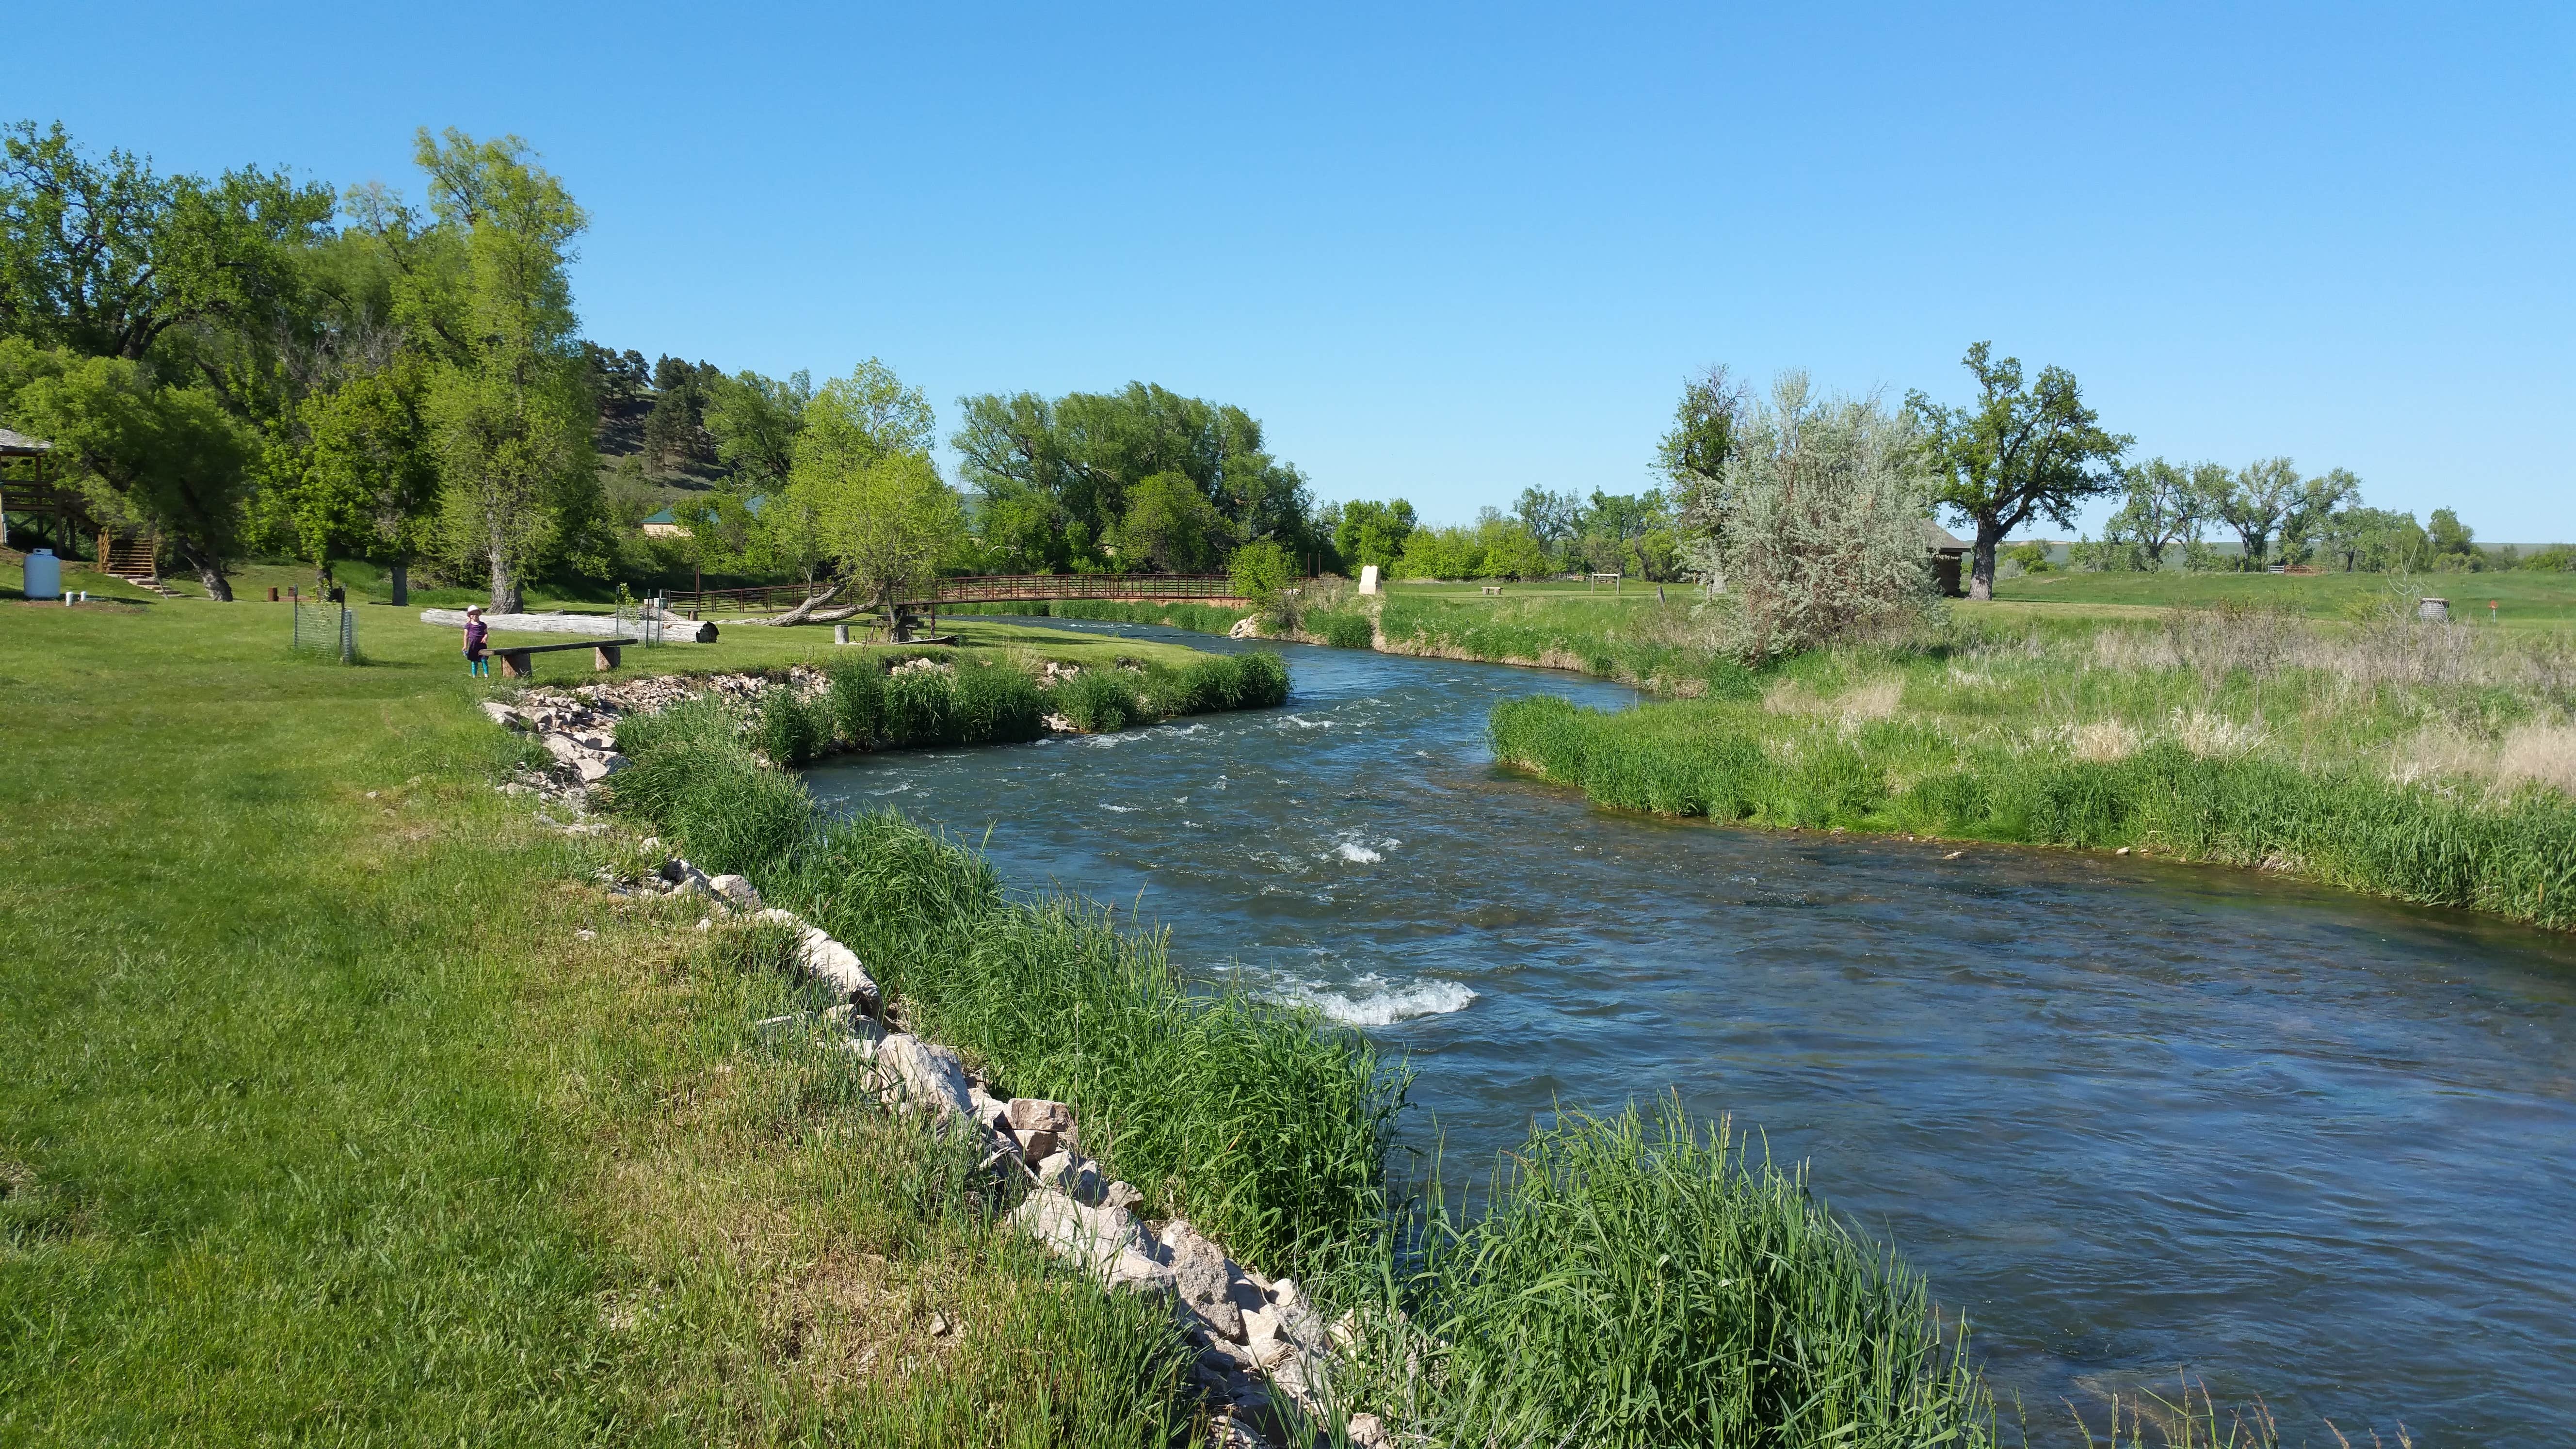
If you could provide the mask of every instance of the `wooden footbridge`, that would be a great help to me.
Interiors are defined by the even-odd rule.
[[[1231,576],[1166,574],[1066,574],[944,577],[928,587],[907,591],[893,601],[900,611],[936,613],[942,605],[1083,600],[1134,602],[1199,602],[1240,607],[1247,602],[1235,594]],[[673,591],[666,596],[670,611],[695,620],[711,613],[774,613],[792,609],[814,595],[822,585],[791,584],[732,589]]]

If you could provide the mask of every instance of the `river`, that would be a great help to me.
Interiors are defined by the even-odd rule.
[[[1184,969],[1315,1004],[1409,1058],[1419,1073],[1405,1135],[1483,1161],[1556,1103],[1600,1109],[1675,1088],[1692,1109],[1762,1131],[1776,1160],[1807,1162],[1820,1194],[1909,1255],[1947,1309],[1967,1311],[1998,1389],[2019,1397],[2041,1443],[2067,1437],[2066,1398],[2100,1424],[2104,1392],[2204,1381],[2222,1402],[2261,1395],[2294,1443],[2405,1423],[2419,1446],[2576,1443],[2576,943],[2544,933],[2226,870],[2071,852],[1970,847],[1757,831],[1618,814],[1494,766],[1482,733],[1493,702],[1537,691],[1625,707],[1631,689],[1549,672],[1287,645],[1294,689],[1287,707],[1015,748],[850,758],[809,772],[817,796],[846,808],[892,806],[985,846],[1013,888],[1075,890],[1161,922]],[[1226,641],[1127,626],[1034,621],[1225,649]]]

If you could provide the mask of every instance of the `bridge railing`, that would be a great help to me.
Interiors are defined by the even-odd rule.
[[[1058,574],[943,577],[932,586],[907,593],[895,601],[906,606],[1080,599],[1153,600],[1229,599],[1236,596],[1230,575],[1120,574]],[[670,590],[665,597],[672,612],[695,620],[711,613],[779,613],[803,603],[817,585],[787,584],[724,589]]]
[[[669,590],[665,596],[669,611],[696,620],[709,613],[762,613],[783,612],[803,603],[820,585],[787,584],[724,589]]]
[[[1236,592],[1229,575],[1123,574],[1063,574],[1053,575],[970,576],[939,579],[934,587],[911,592],[902,602],[915,604],[964,603],[1081,599],[1134,600],[1172,600],[1233,598]]]

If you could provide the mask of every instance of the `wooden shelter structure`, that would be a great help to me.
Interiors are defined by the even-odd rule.
[[[1937,591],[1946,597],[1963,597],[1965,592],[1963,585],[1963,562],[1972,545],[1951,534],[1934,520],[1925,518],[1924,528]]]
[[[76,494],[47,480],[46,464],[53,444],[0,427],[0,547],[24,548],[10,531],[13,514],[23,529],[32,527],[42,534],[45,544],[59,554],[67,554],[74,522],[81,512]]]

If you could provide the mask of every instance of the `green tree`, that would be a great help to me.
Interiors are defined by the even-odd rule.
[[[2072,528],[2075,508],[2117,486],[2113,464],[2134,440],[2102,430],[2096,413],[2084,404],[2074,375],[2051,365],[2026,385],[2019,359],[1993,360],[1988,341],[1970,347],[1963,361],[1980,389],[1976,403],[1959,407],[1940,406],[1918,391],[1908,395],[1908,407],[1925,429],[1930,460],[1941,480],[1933,499],[1975,525],[1970,596],[1980,600],[1991,598],[1997,544],[2011,532],[2037,516]]]
[[[1394,564],[1417,525],[1414,507],[1401,498],[1386,502],[1352,500],[1341,505],[1336,522],[1335,543],[1347,566],[1354,571],[1372,563],[1385,570]]]
[[[128,151],[112,150],[99,162],[82,155],[58,122],[45,130],[22,120],[0,129],[0,331],[81,354],[144,362],[175,329],[200,323],[261,331],[273,326],[300,290],[296,251],[320,239],[335,209],[331,188],[248,166],[217,179],[158,175]]]
[[[529,572],[552,559],[604,570],[612,546],[603,528],[604,506],[591,443],[595,410],[575,329],[569,283],[570,245],[587,221],[559,179],[532,164],[526,144],[514,136],[478,141],[453,128],[437,138],[424,129],[416,137],[415,158],[428,176],[433,224],[426,224],[380,190],[352,193],[351,208],[397,264],[396,317],[432,359],[425,407],[442,474],[442,538],[458,561],[487,569],[494,612],[517,611]]]
[[[209,387],[157,384],[144,365],[122,357],[79,357],[61,349],[41,349],[15,338],[0,340],[0,410],[10,427],[52,441],[58,475],[82,492],[92,512],[106,519],[155,532],[196,574],[211,599],[232,599],[226,562],[237,555],[244,499],[257,438]]]
[[[2428,517],[2425,527],[2431,566],[2438,568],[2478,569],[2484,565],[2484,558],[2474,542],[2474,531],[2461,521],[2453,509],[2435,509]]]
[[[717,458],[741,485],[757,493],[781,488],[793,467],[796,441],[803,429],[805,412],[814,395],[809,373],[799,370],[783,382],[746,370],[730,378],[719,377],[709,384],[703,424],[714,440]]]
[[[2168,550],[2186,541],[2197,540],[2206,517],[2207,498],[2200,480],[2202,470],[2212,470],[2216,465],[2199,465],[2198,469],[2157,457],[2119,470],[2119,480],[2126,493],[2122,506],[2106,525],[2104,543],[2124,555],[2133,548],[2138,565],[2150,570],[2164,567]]]
[[[2249,572],[2263,569],[2274,533],[2299,505],[2301,477],[2288,457],[2275,457],[2257,461],[2238,471],[2217,496],[2215,514],[2239,535],[2242,546],[2238,567]]]
[[[1533,486],[1524,488],[1514,505],[1513,516],[1552,560],[1559,549],[1575,538],[1582,511],[1581,498],[1569,491],[1550,491]]]
[[[1178,473],[1166,472],[1148,476],[1126,491],[1126,511],[1115,530],[1114,541],[1120,566],[1176,573],[1201,573],[1215,570],[1236,544],[1231,523],[1190,479]]]
[[[1542,577],[1551,571],[1552,564],[1545,546],[1518,517],[1505,517],[1496,509],[1481,510],[1477,526],[1477,543],[1482,555],[1477,577],[1520,580]]]
[[[978,518],[989,539],[1029,566],[1056,568],[1097,566],[1110,534],[1129,511],[1127,491],[1155,475],[1175,474],[1188,480],[1242,539],[1276,538],[1293,553],[1307,552],[1316,541],[1311,496],[1302,472],[1268,453],[1261,424],[1241,408],[1184,396],[1141,381],[1111,394],[1072,393],[1051,401],[1034,393],[962,397],[963,420],[951,443],[963,457],[962,479],[979,496]]]
[[[2329,520],[2339,511],[2360,501],[2360,480],[2347,469],[2337,468],[2301,481],[2292,506],[2281,523],[2281,558],[2288,563],[2303,563],[2329,528]]]
[[[1676,406],[1674,424],[1659,442],[1658,462],[1674,505],[1678,537],[1708,548],[1719,547],[1715,532],[1732,513],[1725,492],[1726,462],[1732,453],[1749,406],[1749,390],[1722,365],[1713,365],[1685,381],[1684,391]],[[1544,542],[1556,542],[1524,512],[1524,519]]]
[[[926,454],[905,450],[862,461],[847,453],[821,453],[801,458],[790,491],[809,496],[817,513],[822,550],[838,565],[847,584],[872,607],[883,611],[900,595],[928,585],[936,576],[938,563],[964,533],[965,517],[960,497],[942,479]]]
[[[355,555],[385,562],[394,605],[407,604],[409,565],[435,547],[439,500],[437,459],[425,408],[428,369],[416,355],[404,354],[394,365],[345,380],[336,388],[310,394],[299,404],[297,420],[306,443],[270,470],[271,482],[260,503],[274,518],[270,532],[291,537],[299,554],[326,574],[330,557]]]

